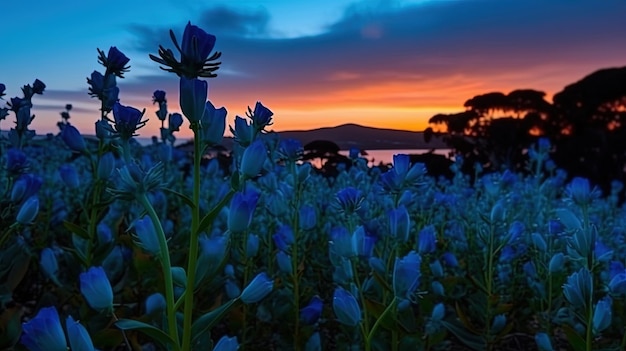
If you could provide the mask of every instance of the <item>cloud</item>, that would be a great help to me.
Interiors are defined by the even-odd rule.
[[[191,22],[218,36],[215,49],[222,52],[222,68],[217,72],[219,77],[210,81],[210,98],[218,105],[226,105],[229,110],[242,115],[246,107],[260,100],[276,112],[299,111],[307,117],[320,110],[319,124],[337,124],[343,122],[324,115],[323,111],[351,110],[356,123],[357,116],[387,108],[405,111],[404,121],[430,118],[423,111],[448,110],[455,105],[461,111],[463,102],[474,95],[496,90],[507,92],[517,88],[530,88],[547,91],[550,95],[598,68],[626,64],[626,48],[623,44],[623,34],[626,30],[622,14],[626,12],[626,1],[582,2],[530,0],[435,0],[402,6],[398,1],[363,2],[347,7],[342,18],[326,27],[320,34],[287,38],[275,36],[269,26],[272,18],[265,9],[242,10],[224,6],[212,7],[200,12]],[[154,89],[166,89],[172,108],[176,108],[178,83],[175,75],[157,71],[155,62],[155,73],[119,81],[122,100],[150,106]],[[129,29],[136,39],[134,48],[143,53],[155,53],[159,44],[173,49],[167,27],[132,25]],[[299,121],[286,119],[276,123],[278,129],[293,128]],[[179,40],[186,22],[173,30]]]

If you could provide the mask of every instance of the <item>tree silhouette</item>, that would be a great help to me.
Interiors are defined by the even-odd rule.
[[[516,171],[523,171],[525,167],[524,150],[539,136],[548,137],[554,145],[552,156],[559,167],[563,168],[572,176],[583,176],[607,189],[613,179],[625,180],[624,172],[626,163],[626,67],[599,70],[568,86],[554,96],[552,104],[546,101],[544,92],[530,89],[515,90],[505,95],[497,91],[475,96],[464,103],[465,111],[453,114],[437,114],[428,121],[432,124],[446,126],[443,138],[456,155],[463,156],[466,161],[465,171],[470,171],[477,162],[488,170],[510,169]],[[424,133],[425,140],[429,140],[438,133],[429,128]]]
[[[545,92],[528,89],[522,89],[513,91],[506,95],[499,92],[493,92],[475,96],[465,102],[466,111],[453,114],[437,114],[430,119],[428,123],[446,126],[446,133],[443,137],[447,144],[453,149],[453,153],[463,157],[465,161],[464,170],[471,171],[476,163],[489,170],[510,169],[524,169],[524,159],[522,152],[534,138],[533,134],[539,131],[543,120],[547,119],[552,106],[545,99]],[[425,133],[425,137],[431,138],[435,133],[430,127]]]

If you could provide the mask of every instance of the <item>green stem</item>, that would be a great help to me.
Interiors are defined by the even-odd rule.
[[[155,228],[159,245],[160,252],[159,256],[162,266],[164,278],[168,326],[168,332],[171,338],[175,341],[174,346],[176,351],[180,351],[178,331],[176,316],[174,296],[174,288],[169,251],[164,230],[154,208],[148,199],[145,193],[138,197],[138,201],[143,205]],[[186,286],[194,286],[189,284]]]
[[[189,247],[187,270],[187,292],[185,296],[182,350],[187,351],[191,350],[191,331],[194,302],[194,295],[193,288],[195,285],[195,273],[197,265],[197,261],[199,248],[197,228],[200,222],[200,206],[199,202],[200,190],[200,165],[202,148],[200,139],[198,133],[198,125],[193,123],[191,127],[194,133],[194,152],[193,156],[194,160],[193,171],[193,196],[192,201],[194,205],[192,209],[192,218]]]
[[[593,344],[593,293],[591,293],[587,302],[588,307],[587,308],[587,316],[586,337],[586,351],[591,351]],[[592,292],[594,291],[593,286],[593,279],[592,282],[592,286],[590,290]]]
[[[295,196],[293,204],[293,219],[292,226],[294,234],[294,242],[292,245],[292,275],[293,285],[294,307],[295,314],[294,327],[294,350],[299,350],[300,338],[299,327],[300,329],[300,320],[299,315],[300,305],[299,274],[298,267],[299,269],[298,245],[300,244],[299,239],[299,215],[300,193],[300,186],[295,163],[291,162],[289,163],[290,169],[294,182]]]
[[[393,313],[395,314],[396,310],[397,302],[397,297],[394,298],[381,315],[377,320],[371,330],[367,333],[365,342],[365,346],[366,350],[371,350],[371,345],[372,339],[375,333],[378,329],[383,320],[388,314]]]

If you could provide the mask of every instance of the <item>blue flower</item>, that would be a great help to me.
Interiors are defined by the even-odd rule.
[[[58,262],[56,256],[54,252],[51,248],[45,248],[41,251],[40,258],[40,267],[45,276],[51,280],[58,283],[57,278],[57,274],[59,269]]]
[[[260,301],[268,295],[273,289],[274,281],[264,272],[257,275],[248,285],[241,294],[240,299],[246,304],[256,303]]]
[[[436,240],[435,229],[433,225],[428,225],[419,232],[418,237],[418,253],[423,254],[433,253],[436,249]]]
[[[340,323],[353,327],[357,326],[360,322],[362,317],[361,314],[361,310],[355,297],[351,293],[340,287],[335,289],[333,297],[333,309]]]
[[[354,251],[358,256],[367,258],[372,256],[374,248],[376,241],[375,237],[367,234],[363,226],[359,226],[354,232],[351,237],[352,246]]]
[[[32,92],[35,94],[39,94],[39,95],[43,94],[44,90],[45,90],[46,86],[41,80],[37,79],[35,79],[34,83],[33,81]]]
[[[204,114],[201,120],[200,138],[205,145],[212,146],[221,144],[226,126],[226,122],[227,110],[223,107],[216,109],[214,105],[208,100],[205,104]]]
[[[80,290],[90,307],[97,311],[112,311],[113,305],[113,294],[111,285],[103,268],[101,267],[91,267],[89,270],[80,274]]]
[[[414,251],[410,251],[404,258],[396,258],[393,272],[392,283],[395,296],[402,299],[411,299],[411,297],[419,285],[419,281],[421,274],[420,268],[421,262],[421,258],[419,254]]]
[[[19,203],[28,198],[34,195],[38,192],[41,187],[43,183],[43,179],[40,177],[29,173],[21,175],[19,179],[15,182],[12,189],[10,198],[12,202]]]
[[[608,285],[609,289],[612,294],[618,295],[622,295],[626,294],[626,271],[623,271],[619,273],[614,275],[611,279]]]
[[[458,267],[459,264],[457,259],[455,255],[454,254],[450,252],[447,252],[443,254],[441,258],[445,264],[451,267]]]
[[[128,140],[134,136],[136,136],[135,132],[146,124],[147,120],[141,122],[145,109],[142,111],[132,107],[122,105],[116,102],[113,106],[114,125],[115,133],[123,140]]]
[[[408,212],[405,206],[401,205],[396,209],[392,210],[388,212],[390,235],[395,238],[401,242],[407,242],[409,237],[410,229],[410,220]]]
[[[253,214],[257,205],[260,195],[259,193],[252,189],[248,189],[244,192],[237,192],[232,198],[228,214],[228,228],[230,232],[243,232],[247,230],[251,223]]]
[[[89,95],[102,99],[104,95],[105,85],[104,77],[101,73],[97,71],[93,71],[90,78],[87,78],[87,83],[90,85],[89,90]]]
[[[432,313],[431,314],[431,319],[435,321],[441,321],[445,316],[445,307],[443,303],[438,303],[433,309]]]
[[[39,310],[36,316],[29,321],[22,324],[22,330],[21,343],[30,351],[67,351],[67,342],[60,320],[58,313],[55,307],[46,307]]]
[[[564,270],[565,256],[563,253],[557,253],[550,259],[549,266],[549,273],[552,274],[558,273]]]
[[[115,167],[115,158],[112,152],[105,152],[100,158],[98,162],[97,169],[96,173],[97,179],[105,181],[110,179],[112,173]]]
[[[24,171],[28,166],[28,161],[25,153],[20,150],[16,148],[11,148],[6,151],[6,167],[9,173],[13,175],[19,174],[24,172]]]
[[[318,295],[313,296],[308,305],[300,310],[300,318],[305,325],[311,325],[316,324],[319,319],[321,315],[323,307],[323,302]]]
[[[153,94],[153,104],[155,103],[159,103],[159,104],[168,102],[167,101],[166,98],[166,92],[161,90],[155,90]]]
[[[146,298],[145,303],[145,310],[147,315],[157,316],[165,311],[166,306],[166,302],[165,298],[162,294],[157,292],[150,295]]]
[[[79,322],[74,320],[72,316],[68,316],[66,320],[67,336],[68,334],[69,343],[72,351],[94,351],[95,349],[92,341],[86,329]]]
[[[574,203],[579,206],[585,206],[590,205],[592,201],[600,196],[601,194],[600,190],[596,186],[592,189],[588,179],[580,177],[574,177],[570,183],[566,188],[565,192],[568,198]]]
[[[16,217],[16,221],[22,225],[26,225],[31,224],[36,217],[39,211],[39,198],[35,195],[33,195],[24,202],[20,208]]]
[[[129,229],[134,228],[136,234],[134,237],[135,241],[141,248],[150,253],[156,256],[160,255],[160,251],[161,252],[156,230],[151,220],[148,216],[145,216],[140,219],[136,220]]]
[[[245,150],[242,157],[241,164],[240,172],[244,177],[249,178],[253,178],[257,176],[260,172],[266,160],[267,156],[267,149],[264,143],[259,138],[250,144]]]
[[[180,106],[183,113],[193,126],[202,119],[205,112],[205,107],[207,100],[208,88],[208,84],[206,81],[197,79],[189,79],[181,76],[180,81]]]
[[[252,120],[252,124],[254,128],[258,131],[262,130],[267,126],[272,125],[271,121],[273,114],[273,112],[259,102],[257,102],[253,112],[248,106],[248,111],[247,113],[248,117]]]
[[[80,133],[74,126],[70,125],[65,125],[61,132],[61,138],[70,149],[74,151],[80,152],[84,152],[88,149],[85,142],[84,139]]]
[[[611,325],[612,317],[612,300],[608,295],[599,301],[596,305],[594,309],[593,317],[592,321],[593,327],[593,331],[596,336],[607,328]]]
[[[252,141],[253,141],[255,133],[253,126],[240,116],[236,116],[235,118],[234,129],[231,125],[229,128],[234,137],[235,142],[237,142],[240,146],[245,147],[249,146]]]
[[[169,118],[168,123],[170,130],[174,131],[178,131],[183,122],[183,116],[179,113],[172,113],[174,114],[169,114]]]
[[[250,234],[247,239],[246,254],[247,257],[253,257],[257,255],[259,249],[260,241],[259,236],[258,236],[254,234]]]
[[[280,141],[278,149],[278,153],[281,159],[290,162],[294,163],[302,158],[304,151],[303,145],[299,140],[295,139],[287,138],[289,139],[284,139]]]
[[[106,74],[112,74],[121,78],[123,78],[123,73],[128,71],[130,67],[125,65],[131,60],[113,45],[109,50],[107,55],[105,57],[104,51],[97,49],[99,54],[98,60],[102,65],[106,67]]]
[[[207,33],[203,30],[189,22],[184,30],[182,44],[180,47],[172,30],[170,30],[170,36],[176,48],[181,54],[180,62],[177,61],[172,51],[159,46],[159,58],[151,54],[148,56],[154,61],[166,66],[160,68],[166,71],[175,73],[179,76],[183,76],[188,78],[207,77],[211,78],[218,76],[214,73],[219,67],[220,62],[210,62],[218,59],[222,53],[216,52],[210,58],[209,56],[215,45],[216,37]]]
[[[272,236],[272,238],[277,248],[283,251],[289,251],[289,246],[295,242],[295,237],[292,228],[288,225],[281,225],[278,230],[277,233]]]
[[[545,240],[541,234],[535,232],[531,234],[531,240],[536,249],[541,252],[546,252],[547,248],[547,244]]]
[[[566,300],[575,307],[580,308],[586,308],[588,302],[592,293],[593,284],[590,272],[585,268],[581,268],[579,271],[572,274],[567,278],[567,282],[563,286],[563,290]]]
[[[276,254],[276,259],[279,270],[283,273],[287,275],[291,275],[293,272],[291,257],[291,256],[287,254],[283,251],[279,250]]]
[[[225,335],[224,335],[213,348],[213,351],[234,351],[238,350],[239,346],[238,342],[236,337],[229,337]]]
[[[339,210],[349,215],[350,214],[354,213],[360,209],[365,198],[361,191],[353,187],[348,187],[339,191],[336,195],[336,199],[339,206]]]
[[[62,180],[68,188],[74,189],[79,187],[80,183],[77,172],[74,166],[70,164],[65,164],[60,166],[59,171],[60,176]]]
[[[550,338],[546,333],[540,332],[542,333],[537,333],[535,336],[535,341],[538,347],[539,351],[552,351],[554,350],[551,343]]]
[[[309,230],[314,228],[316,224],[316,214],[315,209],[311,206],[307,205],[303,205],[300,209],[299,214],[299,224],[301,230]]]
[[[357,254],[352,238],[352,236],[346,228],[342,226],[343,227],[335,227],[331,229],[330,236],[330,240],[331,238],[329,249],[335,254],[345,258],[350,258],[356,256]]]

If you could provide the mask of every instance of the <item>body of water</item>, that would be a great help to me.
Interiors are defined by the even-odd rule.
[[[427,153],[431,151],[431,149],[391,149],[389,150],[366,150],[367,155],[362,156],[369,161],[368,165],[373,166],[377,165],[381,162],[386,163],[393,163],[393,156],[397,154],[418,154]],[[433,153],[439,155],[448,156],[450,149],[435,149]],[[349,150],[341,150],[340,154],[347,156],[349,155]]]

